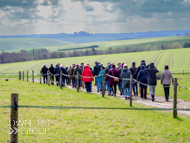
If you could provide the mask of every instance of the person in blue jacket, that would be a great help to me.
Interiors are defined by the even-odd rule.
[[[105,81],[105,86],[108,92],[108,95],[111,95],[111,89],[109,83],[109,81]],[[105,68],[106,74],[107,74],[111,68],[111,64],[109,63],[108,62],[106,69]]]
[[[59,85],[60,79],[60,66],[59,62],[56,66],[55,70],[54,74],[55,72],[56,81],[57,87]]]
[[[104,68],[102,65],[101,70],[99,73],[99,77],[100,87],[100,91],[104,90],[103,89],[103,74],[105,71],[105,66]],[[106,86],[104,88],[106,91]]]
[[[60,67],[60,71],[62,71],[62,86],[65,86],[65,81],[68,74],[67,73],[67,72],[63,66],[62,64]]]
[[[98,62],[95,62],[95,64],[93,72],[93,76],[97,76],[99,75],[99,73],[101,70],[100,66]],[[97,77],[95,79],[95,84],[97,87],[97,92],[101,91],[100,90],[100,85],[99,78]]]
[[[141,69],[138,74],[137,79],[137,80],[141,82],[140,84],[141,90],[141,98],[147,99],[147,85],[144,85],[148,83],[148,77],[147,79],[148,74],[146,70],[145,71],[146,66],[144,64],[143,66],[142,64]]]

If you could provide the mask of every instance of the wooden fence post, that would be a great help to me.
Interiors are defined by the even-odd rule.
[[[13,107],[11,107],[11,118],[10,116],[11,120],[10,118],[11,127],[10,130],[11,128],[10,136],[11,134],[10,139],[11,143],[18,143],[18,94],[16,93],[12,93],[11,96],[11,106],[15,106]]]
[[[23,72],[23,82],[24,80],[24,70]]]
[[[34,70],[32,70],[32,81],[34,84]]]
[[[50,71],[48,69],[48,84],[50,87]]]
[[[132,87],[133,77],[134,76],[130,75],[130,106],[132,106]]]
[[[60,87],[62,90],[62,70],[60,70]]]
[[[41,77],[42,71],[40,69],[40,85],[41,83]]]
[[[105,80],[106,74],[104,70],[103,75],[103,79],[102,92],[102,97],[104,97],[105,93]]]
[[[173,104],[173,117],[176,118],[177,116],[177,78],[175,78],[174,81],[174,91]]]
[[[27,83],[29,79],[28,76],[28,70],[27,72]]]
[[[19,71],[19,80],[21,80],[21,71]]]

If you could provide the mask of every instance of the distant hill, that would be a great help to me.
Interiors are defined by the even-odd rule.
[[[0,51],[13,51],[23,49],[29,49],[38,48],[42,48],[50,46],[62,46],[70,44],[69,42],[66,42],[54,39],[40,38],[0,38]]]
[[[28,35],[13,35],[5,36],[1,35],[0,38],[44,38],[53,39],[70,42],[75,43],[87,43],[92,42],[111,41],[118,40],[137,39],[148,38],[165,37],[184,36],[190,36],[190,30],[180,30],[176,31],[152,31],[146,32],[128,33],[98,33],[94,34],[88,33],[84,31],[78,32],[78,33],[76,32],[72,34],[63,33],[57,34],[48,34],[34,35],[36,34]]]

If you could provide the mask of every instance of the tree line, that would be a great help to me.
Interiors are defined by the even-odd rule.
[[[86,56],[97,55],[110,54],[123,53],[136,52],[147,51],[160,50],[171,49],[186,48],[190,48],[190,42],[185,42],[185,43],[182,48],[181,43],[177,42],[169,45],[167,44],[159,46],[148,44],[143,48],[134,47],[116,48],[109,47],[107,50],[96,49],[94,48],[84,50],[76,50],[70,51],[66,53],[66,52],[59,51],[51,52],[46,49],[42,48],[43,49],[22,50],[19,50],[21,51],[17,53],[15,52],[6,52],[2,51],[0,55],[0,64],[5,63],[19,62],[28,61],[38,60],[47,59],[63,58],[68,57],[73,57]]]

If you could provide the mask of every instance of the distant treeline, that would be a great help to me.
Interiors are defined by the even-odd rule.
[[[24,50],[22,50],[18,53],[12,52],[14,53],[5,52],[3,51],[0,55],[0,63],[6,63],[19,62],[35,60],[50,59],[60,58],[71,57],[87,56],[94,55],[112,54],[119,53],[123,53],[136,52],[147,51],[160,50],[171,49],[186,48],[190,48],[190,42],[185,42],[185,43],[182,47],[181,44],[178,42],[177,42],[169,45],[168,44],[166,45],[162,44],[161,46],[157,46],[149,44],[148,44],[143,48],[134,48],[128,47],[122,48],[118,48],[112,49],[114,48],[110,47],[106,50],[102,50],[100,49],[96,50],[95,47],[91,48],[92,49],[80,50],[75,50],[71,52],[69,51],[68,53],[62,52],[60,51],[59,53],[58,51],[54,52],[50,52],[46,49],[33,49],[28,51]]]
[[[62,51],[75,50],[87,49],[94,48],[99,48],[99,46],[98,45],[94,45],[92,46],[84,47],[74,48],[70,49],[72,48],[68,49],[61,49],[57,51]]]

